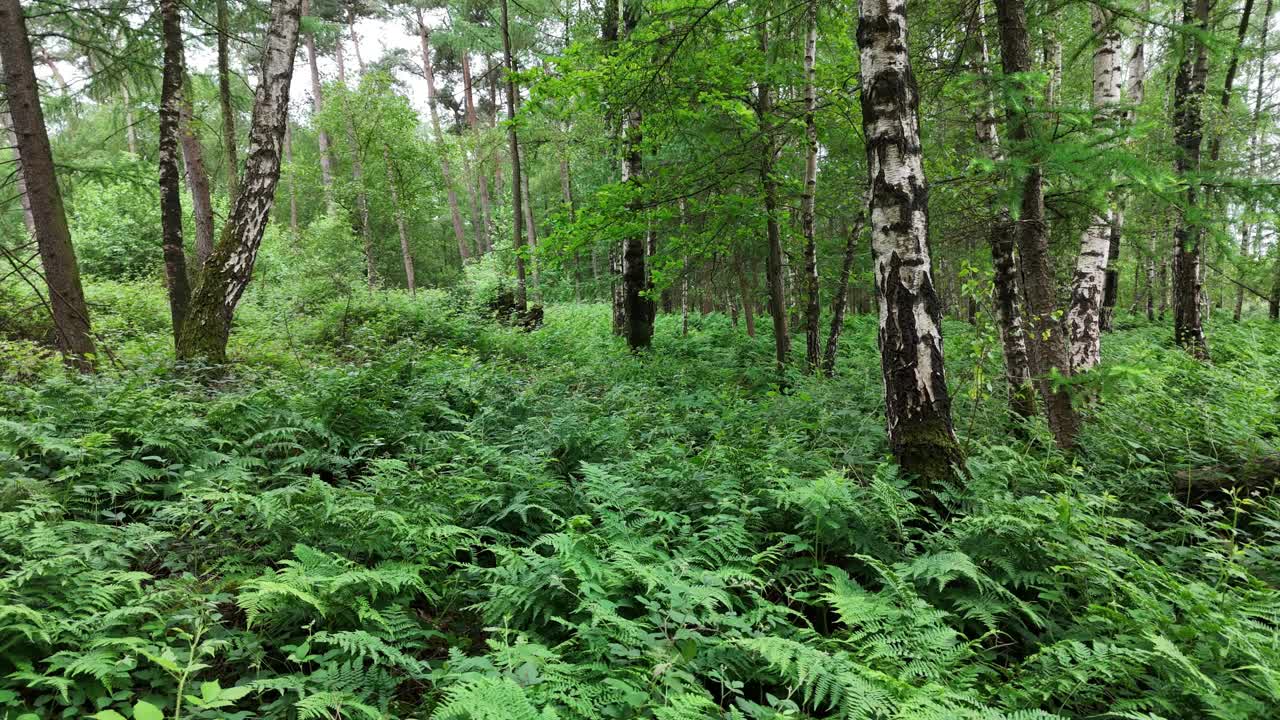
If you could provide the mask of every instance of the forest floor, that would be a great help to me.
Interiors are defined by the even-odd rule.
[[[1107,336],[1079,453],[1059,454],[1038,422],[1015,428],[1004,411],[997,339],[989,328],[947,323],[947,369],[971,480],[941,492],[948,518],[934,517],[887,459],[874,318],[852,317],[834,380],[793,375],[788,392],[778,392],[767,335],[750,340],[724,316],[692,317],[689,337],[681,337],[679,316],[660,316],[652,352],[634,357],[609,331],[607,306],[548,305],[545,327],[530,334],[498,327],[445,293],[381,294],[289,303],[250,298],[238,317],[231,373],[211,386],[172,369],[165,303],[159,288],[99,283],[88,287],[102,341],[114,354],[97,378],[68,377],[24,342],[0,342],[0,718],[129,717],[328,718],[1271,718],[1280,700],[1280,503],[1267,486],[1185,502],[1172,489],[1188,469],[1239,467],[1280,445],[1280,328],[1261,319],[1237,324],[1215,314],[1210,329],[1213,364],[1199,365],[1171,346],[1169,328],[1120,315],[1120,330]]]

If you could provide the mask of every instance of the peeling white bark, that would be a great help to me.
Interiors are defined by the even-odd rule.
[[[870,185],[871,240],[879,309],[879,334],[889,436],[898,460],[911,471],[928,472],[918,464],[931,461],[933,472],[958,458],[949,410],[949,397],[945,381],[939,304],[932,278],[928,243],[927,186],[923,168],[917,111],[918,97],[907,51],[906,0],[861,0],[858,33],[861,63],[861,96]],[[929,461],[918,456],[936,454]]]
[[[1084,372],[1096,366],[1101,360],[1100,336],[1105,278],[1107,268],[1114,209],[1109,208],[1092,216],[1090,224],[1082,234],[1073,278],[1072,297],[1066,320],[1069,340],[1069,360],[1071,373]],[[1109,122],[1121,102],[1124,83],[1121,37],[1111,14],[1095,5],[1093,9],[1093,29],[1099,43],[1093,58],[1093,103],[1096,116],[1095,123],[1100,125]]]

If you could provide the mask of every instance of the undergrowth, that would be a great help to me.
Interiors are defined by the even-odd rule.
[[[1042,428],[1011,426],[990,349],[964,325],[948,325],[948,367],[971,480],[942,492],[950,516],[943,522],[887,461],[873,319],[851,318],[836,380],[791,376],[788,392],[778,392],[767,338],[748,339],[723,316],[694,317],[689,337],[679,336],[679,317],[660,317],[653,351],[635,358],[608,331],[607,307],[551,305],[545,328],[529,335],[495,327],[454,297],[361,294],[247,304],[236,329],[233,372],[211,387],[166,361],[165,307],[155,287],[94,283],[95,320],[116,357],[97,378],[68,377],[15,340],[5,346],[0,408],[0,718],[410,718],[463,719],[728,718],[1271,718],[1280,703],[1280,503],[1261,492],[1185,505],[1172,495],[1174,477],[1190,468],[1238,463],[1276,451],[1280,331],[1262,321],[1213,327],[1214,364],[1199,365],[1167,343],[1168,328],[1139,324],[1106,337],[1107,371],[1098,375],[1080,454],[1056,453]]]

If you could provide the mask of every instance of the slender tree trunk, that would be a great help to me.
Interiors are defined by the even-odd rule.
[[[57,346],[67,364],[82,372],[93,372],[95,347],[91,336],[89,315],[83,292],[60,189],[57,182],[49,140],[40,101],[27,28],[19,0],[0,0],[0,64],[3,68],[3,88],[10,114],[20,172],[25,185],[48,294],[48,304],[54,326]]]
[[[138,145],[138,141],[135,124],[135,119],[132,110],[132,99],[126,83],[122,88],[125,111],[125,118],[126,140],[129,153],[137,158],[139,152]]]
[[[237,153],[235,117],[230,84],[229,53],[229,21],[227,0],[216,0],[217,42],[217,65],[220,103],[222,119],[223,144],[226,161],[226,169],[228,196],[233,204],[238,193],[239,171],[239,163]]]
[[[832,303],[832,317],[822,365],[823,373],[828,377],[834,376],[839,343],[843,330],[845,315],[848,304],[849,279],[852,273],[856,257],[857,243],[865,222],[865,211],[860,209],[855,219],[853,227],[847,236],[841,271]]]
[[[158,146],[162,241],[165,272],[175,346],[182,328],[190,296],[183,244],[183,216],[181,204],[179,160],[179,137],[184,101],[182,97],[184,69],[181,22],[179,0],[161,0],[160,10],[162,19],[163,51],[163,70],[161,100],[159,112],[159,141]]]
[[[299,228],[296,181],[294,176],[292,136],[290,124],[286,121],[284,140],[285,159],[289,169],[290,233],[293,240],[299,238]]]
[[[906,0],[860,0],[857,36],[861,62],[861,104],[867,152],[871,226],[871,236],[880,319],[879,339],[890,445],[902,469],[927,486],[935,482],[957,479],[964,459],[953,430],[948,389],[945,380],[940,312],[932,277],[928,241],[927,188],[920,145],[917,90],[907,51]]]
[[[367,286],[371,290],[377,287],[379,279],[377,273],[367,194],[363,181],[363,151],[358,138],[351,109],[348,105],[348,91],[345,69],[345,49],[340,33],[336,38],[335,53],[339,84],[344,88],[340,97],[342,102],[346,139],[351,151],[351,168],[353,184],[355,188],[355,199],[363,252],[365,258]],[[354,16],[348,13],[349,26],[354,36]],[[361,74],[363,71],[363,61],[358,61]]]
[[[477,249],[480,254],[487,253],[491,246],[490,236],[493,228],[490,197],[488,191],[488,182],[483,170],[483,161],[479,160],[475,175],[475,188],[472,192],[474,206],[475,202],[474,196],[478,194],[478,198],[482,223],[477,239],[478,245]],[[462,54],[462,63],[465,110],[468,126],[473,134],[479,131],[478,119],[474,102],[472,78],[470,69],[469,50],[463,49]]]
[[[34,239],[36,235],[36,228],[21,162],[17,157],[18,141],[13,132],[13,127],[7,110],[0,112],[0,125],[3,125],[3,135],[9,148],[13,148],[15,156],[15,168],[14,172],[15,184],[22,212],[28,240]]]
[[[336,210],[336,201],[333,185],[333,170],[331,154],[331,142],[327,132],[317,124],[317,141],[319,149],[321,177],[327,212],[331,213]],[[313,123],[323,111],[323,94],[318,65],[314,34],[306,32],[304,39],[309,64],[312,98]],[[309,15],[309,0],[304,0],[302,14]]]
[[[646,233],[637,230],[628,231],[623,241],[622,262],[622,291],[626,325],[625,337],[632,351],[650,347],[653,332],[655,315],[654,301],[648,296],[650,285],[646,262],[648,254]],[[623,152],[620,181],[631,190],[632,198],[628,203],[630,225],[637,226],[641,203],[639,195],[643,179],[641,151],[641,113],[639,107],[631,107],[624,110],[622,130]],[[628,38],[638,23],[640,6],[638,2],[622,3],[623,36]]]
[[[1183,39],[1178,71],[1175,81],[1173,122],[1176,147],[1174,169],[1179,178],[1186,183],[1185,204],[1178,216],[1174,234],[1173,280],[1174,340],[1197,358],[1207,358],[1208,352],[1202,325],[1201,231],[1196,215],[1200,206],[1200,192],[1195,175],[1199,173],[1203,127],[1202,110],[1207,72],[1207,49],[1203,41],[1198,37]],[[1183,0],[1183,23],[1202,33],[1208,33],[1209,0]]]
[[[461,259],[465,262],[470,258],[471,254],[465,232],[465,228],[452,178],[452,172],[448,157],[448,151],[440,125],[436,101],[436,91],[433,66],[431,61],[430,32],[424,21],[421,9],[415,9],[420,41],[424,75],[427,84],[428,106],[434,135],[436,139],[440,160],[442,180],[445,185],[455,238]]]
[[[515,121],[517,100],[516,96],[515,75],[516,69],[512,49],[509,19],[508,0],[501,0],[501,29],[504,57],[509,152],[511,157],[512,180],[511,184],[513,249],[516,265],[516,285],[515,300],[518,312],[522,318],[528,311],[526,283],[525,250],[522,228],[522,188],[519,144]]]
[[[272,5],[271,21],[264,46],[261,79],[256,92],[245,168],[239,193],[213,253],[200,274],[178,342],[178,357],[185,360],[200,359],[216,364],[225,363],[227,342],[235,309],[250,279],[259,246],[269,218],[280,173],[281,147],[287,120],[288,95],[297,43],[302,0],[277,0]]]
[[[1005,364],[1011,413],[1019,417],[1029,417],[1035,413],[1035,396],[1019,298],[1018,275],[1014,254],[1016,227],[1005,208],[997,208],[995,221],[990,228],[990,247],[993,264],[993,297]],[[987,156],[997,165],[1004,161],[990,89],[982,87],[980,110],[975,118],[975,137]],[[984,82],[988,81],[990,60],[984,27],[983,4],[979,2],[970,17],[970,64],[974,71]]]
[[[203,156],[203,150],[194,128],[191,78],[183,71],[183,85],[179,102],[179,133],[188,186],[191,193],[195,233],[196,271],[200,269],[212,251],[214,243],[214,219],[210,184]]]
[[[1078,431],[1078,418],[1065,389],[1055,391],[1047,376],[1053,373],[1068,375],[1070,370],[1067,338],[1061,325],[1057,322],[1056,291],[1044,212],[1043,176],[1038,157],[1030,160],[1024,179],[1016,240],[1022,263],[1022,274],[1032,340],[1030,356],[1036,363],[1034,370],[1042,377],[1039,384],[1044,401],[1048,421],[1058,446],[1066,450],[1074,446]],[[1025,78],[1032,68],[1024,0],[996,0],[1002,64],[1005,75]],[[1018,104],[1009,104],[1008,124],[1013,142],[1025,145],[1033,136],[1032,122],[1024,107]]]
[[[804,58],[805,83],[804,87],[805,157],[804,185],[801,212],[802,232],[805,244],[806,360],[806,370],[810,373],[817,372],[821,359],[819,277],[815,233],[815,216],[818,142],[816,120],[816,90],[817,0],[810,0],[806,10],[806,27]]]
[[[766,273],[769,297],[769,308],[773,323],[776,362],[779,372],[785,370],[790,354],[790,334],[788,326],[784,257],[778,218],[777,180],[774,176],[774,167],[778,151],[772,128],[772,104],[771,89],[768,81],[762,80],[757,83],[757,112],[762,128],[762,141],[760,174],[764,205],[768,251]],[[761,23],[759,30],[759,45],[761,53],[767,60],[769,41],[766,21]]]
[[[1118,220],[1109,208],[1095,214],[1081,237],[1072,284],[1072,293],[1066,316],[1066,323],[1070,344],[1070,367],[1072,374],[1088,371],[1100,363],[1102,314],[1113,227]],[[1110,13],[1096,5],[1091,5],[1093,31],[1098,40],[1093,59],[1093,106],[1096,126],[1111,127],[1115,109],[1120,103],[1123,84],[1122,39]]]
[[[400,204],[397,175],[393,163],[389,145],[384,144],[384,157],[388,180],[388,185],[398,231],[401,251],[406,280],[406,285],[411,295],[416,295],[416,288],[414,270],[414,264],[403,210]]]

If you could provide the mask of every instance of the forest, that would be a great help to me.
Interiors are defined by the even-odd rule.
[[[1275,118],[1280,81],[1273,0],[0,0],[0,720],[1205,720],[1268,720],[1280,714],[1280,130]]]

